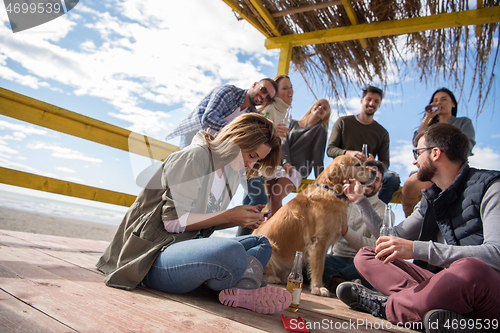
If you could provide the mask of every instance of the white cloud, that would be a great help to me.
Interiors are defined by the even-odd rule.
[[[482,147],[475,146],[473,150],[475,155],[469,158],[469,164],[474,167],[482,169],[500,170],[500,151],[494,151],[491,147],[486,147],[482,148]]]
[[[73,174],[78,172],[76,170],[64,167],[56,167],[55,169],[62,172],[68,173],[72,173]]]
[[[157,113],[177,103],[190,109],[213,88],[227,82],[243,87],[262,77],[261,66],[271,65],[278,53],[264,49],[264,37],[246,22],[238,22],[229,7],[221,1],[209,2],[202,0],[191,0],[189,8],[182,2],[129,0],[109,3],[109,12],[99,12],[101,4],[80,3],[67,15],[44,25],[30,29],[31,33],[0,36],[2,47],[0,63],[0,77],[34,88],[43,86],[54,89],[48,82],[55,82],[66,85],[75,95],[88,95],[100,98],[114,106],[117,111],[110,115],[132,122],[131,128],[144,128],[141,118],[147,110],[141,104],[153,102],[166,107],[157,107]],[[82,40],[79,45],[68,48],[65,43],[76,25],[91,30],[98,35],[91,40]],[[8,60],[18,63],[20,69],[1,67]],[[166,123],[162,122],[157,127],[157,132],[165,135]],[[241,61],[241,56],[250,57],[250,61]],[[137,116],[130,116],[130,108]]]
[[[3,167],[19,170],[23,170],[27,172],[38,174],[39,174],[38,170],[37,170],[34,168],[23,164],[14,162],[3,158],[2,159],[0,154],[0,165]]]
[[[29,143],[26,148],[33,149],[44,149],[52,151],[51,156],[58,158],[76,160],[80,160],[93,163],[95,164],[104,162],[101,159],[89,157],[84,155],[83,153],[69,148],[65,148],[57,145],[40,142],[35,143]]]
[[[7,146],[0,144],[0,152],[8,154],[18,154],[18,151],[14,150],[15,149],[10,148]],[[4,154],[3,156],[5,156]]]
[[[48,131],[44,129],[39,129],[32,126],[28,126],[20,124],[15,124],[2,120],[0,120],[0,130],[4,130],[7,129],[24,134],[24,135],[33,134],[40,135],[44,135],[44,136],[48,134]],[[21,134],[17,134],[13,133],[18,137],[22,136]]]
[[[77,183],[85,184],[85,181],[79,178],[75,177],[65,177],[66,180]]]
[[[414,157],[413,159],[412,149],[414,149],[413,144],[409,141],[404,140],[400,140],[395,143],[391,144],[390,159],[390,170],[397,172],[399,174],[402,181],[401,183],[402,185],[404,181],[412,171],[416,171],[418,169],[413,165]]]

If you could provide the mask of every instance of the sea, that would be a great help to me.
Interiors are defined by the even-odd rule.
[[[73,198],[39,191],[16,188],[1,184],[0,187],[0,207],[2,207],[53,216],[56,217],[73,219],[105,224],[114,226],[118,226],[122,220],[128,208],[126,207],[96,202],[88,200]],[[226,238],[235,237],[237,228],[230,228],[228,229],[215,231],[212,237],[222,237]]]

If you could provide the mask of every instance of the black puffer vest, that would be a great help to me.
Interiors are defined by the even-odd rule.
[[[423,197],[420,208],[424,216],[424,220],[419,238],[420,241],[437,241],[437,235],[439,230],[448,245],[456,245],[461,246],[482,244],[484,239],[483,234],[483,227],[480,215],[480,205],[483,197],[491,183],[495,180],[500,178],[500,172],[492,170],[482,170],[471,168],[465,163],[462,167],[454,182],[447,188],[443,192],[434,184],[422,191]],[[434,272],[442,271],[442,268],[433,266],[424,261],[419,260],[415,260],[414,263],[419,266]]]

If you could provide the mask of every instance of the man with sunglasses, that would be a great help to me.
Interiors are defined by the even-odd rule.
[[[414,163],[419,169],[417,173],[418,180],[434,182],[430,187],[422,191],[422,200],[411,215],[395,228],[397,237],[378,237],[375,248],[363,247],[354,259],[355,266],[362,276],[384,296],[372,292],[362,286],[351,283],[342,283],[337,289],[337,296],[349,306],[386,318],[393,323],[422,322],[427,332],[442,332],[460,329],[466,332],[483,329],[498,329],[500,325],[500,231],[497,224],[500,220],[500,171],[470,168],[467,162],[470,141],[460,129],[450,124],[440,123],[426,129],[415,137]],[[353,180],[352,184],[346,184],[344,188],[346,195],[355,202],[365,218],[365,222],[372,233],[377,236],[381,220],[358,193],[362,185]]]
[[[278,89],[277,84],[271,78],[266,78],[254,83],[251,88],[247,90],[236,87],[233,85],[223,85],[212,90],[188,116],[180,122],[173,132],[166,137],[166,141],[181,135],[179,149],[182,149],[190,144],[195,134],[201,129],[208,130],[211,134],[216,135],[218,131],[238,116],[244,113],[251,113],[256,112],[255,106],[264,104],[272,101]]]

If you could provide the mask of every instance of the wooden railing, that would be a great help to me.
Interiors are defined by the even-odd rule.
[[[115,148],[162,161],[172,152],[178,151],[178,147],[101,121],[16,93],[6,89],[0,88],[0,114],[81,138]],[[130,206],[136,198],[132,195],[75,183],[1,167],[0,172],[0,182],[11,185],[97,201],[119,205]]]

